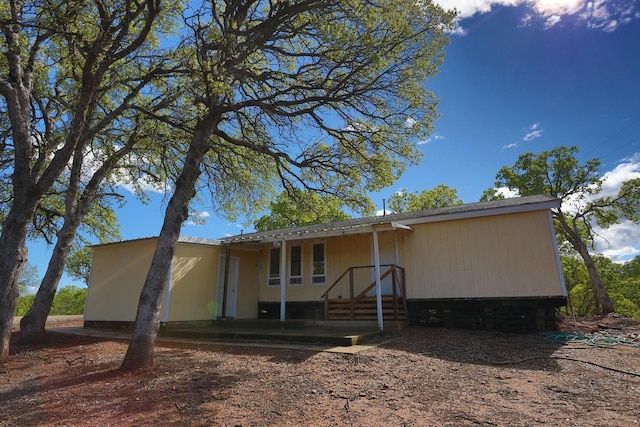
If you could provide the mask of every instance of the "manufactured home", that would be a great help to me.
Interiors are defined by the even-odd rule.
[[[161,322],[166,325],[176,324],[207,325],[218,319],[266,319],[373,320],[382,330],[389,321],[426,322],[436,320],[451,326],[471,326],[485,328],[508,328],[515,324],[528,324],[539,329],[551,329],[556,308],[565,305],[567,296],[555,237],[551,210],[559,207],[559,200],[544,196],[531,196],[496,201],[475,203],[417,212],[403,213],[210,239],[180,237],[162,299]],[[146,238],[94,246],[92,269],[85,310],[85,326],[129,325],[134,321],[139,295],[155,249],[156,238]]]

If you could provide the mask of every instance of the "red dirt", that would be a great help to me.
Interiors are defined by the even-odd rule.
[[[126,343],[49,333],[45,342],[33,347],[13,343],[11,360],[0,366],[0,426],[52,425],[81,426],[132,425],[294,426],[298,425],[329,426],[405,426],[526,426],[547,424],[557,426],[615,426],[640,425],[640,342],[640,321],[614,317],[562,321],[560,329],[604,337],[610,348],[551,340],[543,334],[510,334],[495,332],[434,329],[411,327],[397,334],[394,340],[356,354],[345,354],[233,346],[214,346],[206,349],[157,347],[155,369],[142,372],[122,372],[117,369],[126,351]],[[630,345],[614,345],[613,337]]]

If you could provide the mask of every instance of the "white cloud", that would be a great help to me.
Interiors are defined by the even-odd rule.
[[[116,185],[121,187],[128,191],[132,194],[136,194],[136,187],[146,193],[155,193],[164,194],[171,190],[171,186],[165,183],[159,183],[151,179],[147,175],[134,182],[128,181],[118,181]]]
[[[534,130],[536,131],[531,131],[526,134],[523,138],[524,141],[529,141],[538,138],[542,136],[542,130]]]
[[[437,140],[441,140],[445,139],[445,137],[441,135],[433,135],[435,136],[429,137],[425,140],[420,141],[416,144],[418,145],[422,145],[427,144],[433,141]]]
[[[561,21],[561,17],[558,15],[552,15],[546,19],[544,26],[545,29],[548,29],[554,26],[560,22]]]
[[[540,127],[540,123],[535,123],[532,125],[528,127],[530,128],[526,128],[527,132],[523,138],[524,141],[528,141],[541,137],[542,135],[543,130],[538,127]]]
[[[471,17],[477,14],[489,13],[495,7],[511,7],[525,5],[528,10],[522,18],[520,24],[524,26],[532,25],[535,18],[540,19],[544,28],[549,29],[564,21],[563,17],[573,17],[578,23],[590,28],[610,32],[616,30],[620,25],[627,24],[640,18],[640,14],[635,8],[635,0],[500,0],[435,0],[439,5],[446,9],[457,9],[459,13],[458,18],[459,20]],[[465,35],[467,31],[458,24],[452,33],[459,35]]]
[[[548,17],[562,15],[572,15],[581,11],[589,2],[582,0],[533,0],[526,2],[533,10],[544,17]]]
[[[604,173],[602,177],[604,182],[603,185],[601,195],[608,196],[613,196],[620,190],[622,183],[623,183],[631,179],[640,178],[640,153],[637,153],[629,158],[625,159],[612,170]]]
[[[640,255],[640,226],[629,221],[625,221],[614,225],[606,229],[596,229],[595,247],[597,252],[602,254],[615,262],[621,263],[633,259],[635,256]]]
[[[640,224],[634,224],[629,221],[624,221],[604,229],[594,225],[595,240],[595,252],[603,254],[616,262],[622,262],[627,261],[640,254]],[[608,196],[613,197],[618,193],[623,183],[631,179],[640,178],[640,152],[628,158],[624,159],[610,171],[605,172],[602,176],[603,183],[601,192],[593,196],[586,196],[582,199],[578,198],[566,202],[565,209],[572,212],[584,205],[586,201]]]
[[[494,194],[502,195],[505,198],[513,198],[521,196],[517,190],[512,190],[506,187],[498,187],[500,188],[496,188]]]
[[[199,212],[194,212],[190,214],[190,215],[192,219],[185,223],[185,225],[190,226],[197,226],[206,224],[206,220],[204,220],[212,215],[209,212],[205,211],[201,211]]]
[[[505,149],[509,149],[518,147],[518,144],[516,143],[510,143],[512,144],[503,145],[502,149],[505,150]]]
[[[627,261],[640,254],[640,224],[634,224],[627,220],[604,229],[598,228],[594,229],[597,235],[595,242],[596,251],[610,258],[615,262],[622,262]],[[602,177],[603,181],[602,190],[597,196],[615,196],[619,191],[623,183],[631,179],[640,178],[640,153],[636,153],[635,155],[629,158],[625,159],[612,170],[604,173]]]
[[[404,126],[408,128],[412,128],[417,122],[414,118],[410,117],[408,117],[405,121]]]
[[[487,13],[491,11],[494,6],[515,6],[523,2],[523,0],[435,0],[439,5],[446,9],[457,9],[461,18],[471,17],[477,13]]]

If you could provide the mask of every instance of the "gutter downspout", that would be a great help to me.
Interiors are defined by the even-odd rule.
[[[380,266],[379,245],[377,232],[374,227],[372,234],[373,235],[374,255],[374,272],[376,283],[376,294],[377,314],[378,326],[380,331],[383,331],[383,313],[382,308],[381,289]]]
[[[281,248],[280,271],[280,299],[281,297],[280,306],[280,321],[284,322],[286,318],[286,281],[287,277],[286,268],[287,264],[286,251],[286,241],[282,239],[281,244]]]

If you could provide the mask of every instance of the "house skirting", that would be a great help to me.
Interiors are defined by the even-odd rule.
[[[449,328],[464,328],[510,330],[535,330],[542,331],[555,329],[556,309],[566,305],[567,299],[563,296],[550,297],[491,298],[457,299],[408,299],[408,315],[411,323],[434,324],[441,324]]]
[[[304,319],[323,320],[324,316],[324,302],[312,301],[300,301],[298,302],[286,302],[285,313],[286,319]],[[263,302],[258,302],[258,319],[280,319],[280,301],[265,301]]]
[[[408,299],[407,304],[408,314],[410,322],[414,324],[437,324],[452,328],[464,328],[510,330],[555,330],[556,309],[566,305],[567,301],[565,296],[550,297],[490,298],[456,299]],[[315,301],[286,302],[286,319],[309,319],[322,320],[324,311],[324,303]],[[280,301],[264,301],[258,303],[258,319],[278,319],[280,315]]]

